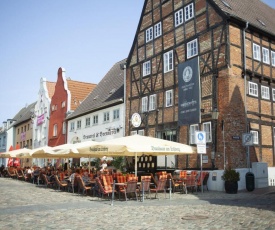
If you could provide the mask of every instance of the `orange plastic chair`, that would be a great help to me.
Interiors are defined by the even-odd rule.
[[[104,188],[107,190],[112,190],[113,179],[112,175],[103,175],[102,179],[103,181]]]

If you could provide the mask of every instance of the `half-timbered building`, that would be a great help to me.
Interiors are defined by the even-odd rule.
[[[137,30],[127,62],[126,87],[126,135],[139,134],[167,139],[195,146],[195,131],[200,130],[206,131],[206,153],[203,157],[203,168],[222,168],[228,166],[243,168],[249,166],[251,162],[267,162],[269,166],[275,166],[274,148],[275,142],[275,110],[274,106],[275,96],[275,22],[273,18],[275,14],[275,10],[258,0],[145,0]],[[199,155],[157,159],[153,157],[139,157],[139,170],[155,170],[158,166],[169,168],[196,168],[200,166]],[[198,84],[200,88],[189,91],[194,84]],[[195,65],[194,69],[190,68],[190,64]],[[191,79],[195,79],[196,83],[191,83]],[[140,123],[135,121],[140,118]]]

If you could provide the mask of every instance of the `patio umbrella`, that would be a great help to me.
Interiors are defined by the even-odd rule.
[[[42,147],[37,148],[33,149],[30,153],[30,156],[33,158],[50,158],[50,154],[52,154],[55,152],[51,149],[53,148],[48,146],[44,146]]]
[[[32,150],[27,148],[23,148],[21,149],[11,150],[7,152],[5,152],[1,154],[0,155],[1,158],[26,158],[27,155],[28,155],[30,159],[30,155],[27,154],[31,154],[30,153],[31,151]]]
[[[122,145],[126,146],[126,149],[124,153],[125,156],[132,156],[151,155],[155,156],[164,155],[176,155],[191,154],[195,154],[196,152],[196,148],[188,145],[176,142],[161,139],[152,137],[137,135],[131,135],[133,136],[128,136],[105,141],[101,142],[101,145],[105,145],[103,144],[110,145],[114,144],[117,145]]]
[[[110,150],[109,146],[102,146],[100,142],[90,141],[84,141],[86,142],[81,142],[74,144],[67,144],[61,145],[54,147],[53,148],[54,151],[53,156],[57,156],[61,158],[80,158],[82,157],[89,158],[89,171],[90,169],[90,158],[93,157],[102,157],[105,153],[106,155],[110,151],[114,152],[118,149],[115,149],[114,145],[110,146],[111,148]]]
[[[137,135],[131,135],[133,136],[128,136],[114,139],[101,142],[102,145],[107,144],[126,145],[126,150],[122,154],[122,156],[135,156],[135,174],[137,174],[137,156],[146,155],[160,156],[161,155],[175,155],[196,154],[196,148],[188,145],[166,140],[161,139],[152,137]]]

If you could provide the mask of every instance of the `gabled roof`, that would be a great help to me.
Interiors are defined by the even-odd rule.
[[[75,118],[82,115],[110,106],[120,103],[123,103],[124,93],[124,73],[120,66],[121,64],[125,64],[126,59],[118,62],[113,66],[99,83],[96,87],[88,96],[77,108],[68,118],[69,119]]]
[[[71,96],[71,110],[75,110],[85,99],[89,93],[95,89],[96,85],[96,84],[84,82],[81,82],[67,79],[68,89],[70,90]]]
[[[275,10],[260,0],[211,0],[228,16],[244,22],[249,22],[249,26],[253,25],[253,26],[274,36],[275,34],[275,19],[274,21],[275,14]]]
[[[31,116],[34,111],[36,102],[33,103],[29,105],[27,105],[24,107],[17,113],[13,119],[15,120],[15,123],[14,121],[13,126],[16,126],[31,119]]]
[[[56,82],[51,82],[47,81],[46,84],[48,90],[49,98],[53,98],[52,97],[54,94]]]

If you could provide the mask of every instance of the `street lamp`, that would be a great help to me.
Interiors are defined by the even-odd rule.
[[[219,112],[217,108],[214,108],[212,112],[211,113],[212,118],[213,122],[213,132],[212,130],[213,135],[213,139],[212,144],[213,142],[211,156],[212,165],[212,169],[216,168],[215,167],[215,160],[216,150],[217,134],[217,121],[219,116]]]

